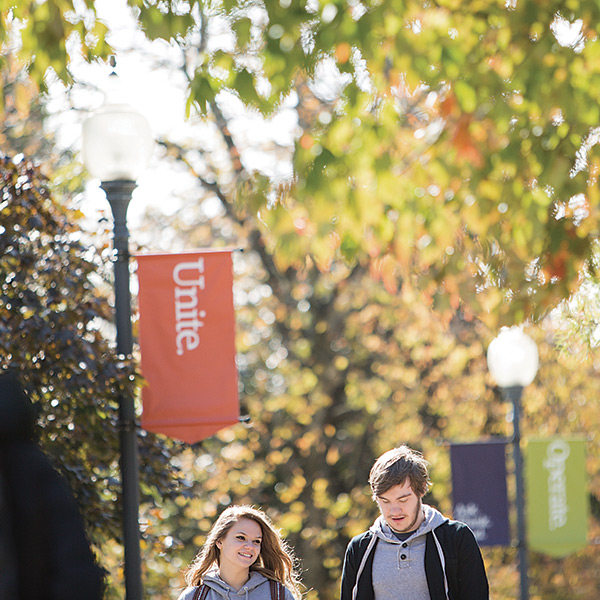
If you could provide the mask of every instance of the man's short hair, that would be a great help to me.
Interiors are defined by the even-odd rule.
[[[428,470],[428,463],[418,451],[412,450],[406,444],[386,452],[377,459],[370,471],[369,482],[374,497],[380,496],[396,485],[403,484],[407,478],[414,493],[420,497],[424,496],[430,485]]]

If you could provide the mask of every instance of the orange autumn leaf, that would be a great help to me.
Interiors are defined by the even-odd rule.
[[[351,54],[351,48],[350,44],[346,42],[342,42],[336,46],[335,52],[335,56],[338,62],[342,64],[347,63],[350,58]]]
[[[313,146],[314,142],[314,138],[310,135],[306,133],[305,133],[301,136],[300,141],[300,145],[304,150],[308,150],[309,149]]]
[[[456,130],[452,139],[452,145],[456,148],[458,156],[463,159],[474,164],[475,166],[480,167],[483,165],[483,158],[481,153],[474,143],[473,138],[469,130],[471,119],[471,115],[463,115],[459,120]]]

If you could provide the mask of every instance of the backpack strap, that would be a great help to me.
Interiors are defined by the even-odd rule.
[[[285,600],[285,589],[282,583],[274,580],[270,580],[271,600]]]
[[[193,596],[191,600],[205,600],[207,596],[209,591],[209,587],[207,585],[203,584],[201,586],[197,586]]]

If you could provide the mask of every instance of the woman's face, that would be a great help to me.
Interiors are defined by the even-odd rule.
[[[241,518],[231,527],[225,536],[215,543],[220,550],[219,567],[221,569],[233,568],[238,569],[248,569],[258,558],[261,550],[262,532],[260,525],[251,519]]]

